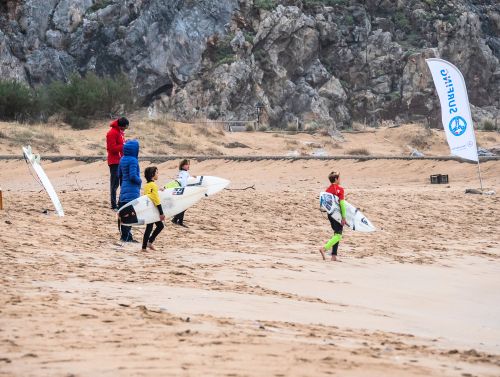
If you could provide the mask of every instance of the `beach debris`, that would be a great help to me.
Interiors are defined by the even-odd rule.
[[[492,157],[497,155],[492,151],[485,148],[479,147],[477,150],[478,156],[487,157]]]
[[[489,195],[494,195],[497,193],[493,190],[486,191],[482,191],[479,189],[466,189],[465,192],[467,194],[472,194]]]
[[[418,150],[414,148],[413,148],[410,154],[411,157],[424,157],[425,155],[421,152]]]
[[[232,191],[239,191],[244,190],[251,189],[255,190],[255,183],[254,185],[245,187],[246,188],[241,188],[231,189],[225,188],[225,190]]]
[[[322,148],[314,150],[311,154],[313,156],[319,157],[323,157],[328,156],[328,153],[323,149]]]
[[[238,142],[232,142],[228,143],[222,145],[226,148],[250,148],[250,147],[242,143]]]

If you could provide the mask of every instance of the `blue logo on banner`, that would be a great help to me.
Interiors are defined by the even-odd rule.
[[[465,119],[459,116],[456,116],[450,120],[449,124],[449,128],[453,135],[456,136],[461,136],[466,131],[467,125]]]

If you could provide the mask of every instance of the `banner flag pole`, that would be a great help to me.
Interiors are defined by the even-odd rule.
[[[483,191],[483,186],[476,140],[465,81],[463,76],[459,69],[449,62],[442,59],[434,58],[429,58],[426,62],[431,72],[441,106],[441,110],[442,122],[450,149],[452,154],[467,160],[477,162],[479,179],[481,187],[481,191]]]

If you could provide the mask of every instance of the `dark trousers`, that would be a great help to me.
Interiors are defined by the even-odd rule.
[[[116,192],[120,185],[118,174],[118,170],[119,164],[111,164],[113,165],[109,165],[110,175],[110,196],[111,208],[115,209],[117,207]]]
[[[132,240],[133,239],[130,226],[120,225],[121,239],[122,241],[127,242]],[[120,208],[128,203],[129,202],[119,202],[118,205],[119,209]]]
[[[179,224],[183,224],[184,219],[184,215],[186,211],[184,211],[174,216],[172,220],[175,223]]]
[[[328,213],[328,218],[330,222],[332,228],[335,234],[342,234],[343,228],[343,226],[338,222],[329,214]],[[341,242],[337,242],[332,248],[332,255],[337,255],[339,243]]]
[[[148,242],[153,243],[156,238],[163,229],[164,225],[162,221],[158,221],[158,222],[147,224],[144,234],[143,238],[142,249],[146,249],[147,245]],[[156,227],[154,231],[152,232],[154,223]]]

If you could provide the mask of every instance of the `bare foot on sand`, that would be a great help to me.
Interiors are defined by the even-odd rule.
[[[320,252],[323,259],[324,260],[326,261],[324,248],[322,247],[319,248],[319,252]]]
[[[332,255],[331,261],[341,262],[341,260],[338,260],[336,256],[334,255]]]
[[[149,249],[150,249],[154,251],[156,251],[156,248],[154,247],[152,243],[148,243],[147,245]]]
[[[141,252],[147,252],[147,250],[145,249],[141,249]]]

